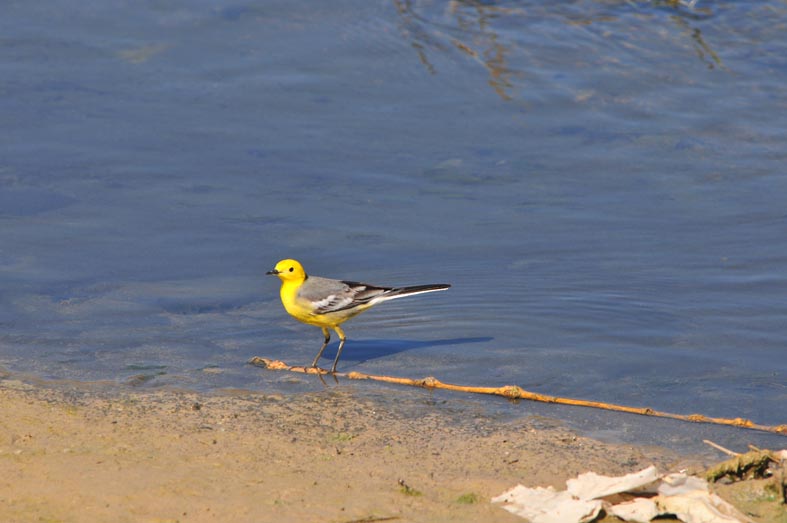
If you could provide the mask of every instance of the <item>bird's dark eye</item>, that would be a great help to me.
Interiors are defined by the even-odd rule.
[[[289,272],[293,272],[294,268],[292,267],[290,267],[289,270]]]

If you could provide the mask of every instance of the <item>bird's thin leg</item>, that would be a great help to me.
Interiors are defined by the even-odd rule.
[[[330,373],[335,373],[336,371],[337,364],[339,360],[342,350],[346,340],[346,337],[343,331],[340,327],[336,326],[334,329],[339,337],[340,338],[340,342],[334,362]]]
[[[313,361],[312,366],[316,368],[318,366],[318,362],[322,355],[325,349],[330,341],[330,333],[328,329],[323,327],[322,330],[324,337],[324,342],[321,348]]]

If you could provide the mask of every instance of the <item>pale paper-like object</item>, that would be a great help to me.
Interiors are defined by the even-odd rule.
[[[685,523],[751,523],[751,520],[714,494],[710,493],[707,482],[703,479],[683,474],[671,474],[661,479],[654,466],[641,471],[616,478],[586,472],[577,478],[566,481],[568,490],[557,492],[553,487],[530,489],[520,485],[493,499],[492,502],[506,502],[505,508],[515,514],[528,519],[533,523],[586,523],[596,518],[602,505],[607,512],[629,522],[646,523],[660,515],[674,515]],[[658,492],[657,496],[650,498],[639,498],[613,506],[600,498],[626,492],[639,491],[660,479],[657,490],[647,489],[651,492]]]
[[[596,519],[602,507],[602,502],[598,500],[578,500],[566,491],[557,492],[553,487],[544,488],[540,487],[533,489],[519,485],[492,499],[492,502],[502,502],[507,504],[502,507],[514,514],[527,519],[534,523],[587,523]]]
[[[752,520],[741,513],[731,505],[709,490],[708,483],[703,479],[683,474],[670,474],[664,478],[662,483],[659,487],[659,494],[654,500],[659,508],[661,514],[671,514],[686,523],[750,523]]]
[[[504,508],[515,514],[528,519],[533,523],[588,523],[597,517],[603,505],[599,498],[618,493],[636,489],[650,484],[660,478],[656,468],[652,466],[638,472],[619,477],[602,476],[591,472],[585,473],[576,478],[567,481],[567,491],[556,492],[554,487],[530,489],[520,485],[491,500],[495,502],[506,502]]]
[[[661,477],[654,465],[640,471],[617,477],[599,475],[593,472],[586,472],[573,479],[569,479],[566,483],[568,492],[579,499],[596,499],[624,492],[631,492],[658,481]]]
[[[697,491],[708,492],[709,490],[708,484],[705,480],[695,476],[689,476],[683,473],[673,473],[664,476],[661,483],[658,487],[658,495],[665,496],[682,495],[691,492]]]
[[[656,503],[652,498],[635,498],[634,500],[613,505],[606,504],[605,508],[606,512],[619,518],[626,522],[639,523],[648,523],[654,518],[661,514]]]

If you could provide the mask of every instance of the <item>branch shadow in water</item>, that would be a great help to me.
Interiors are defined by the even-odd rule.
[[[475,337],[471,338],[458,338],[426,341],[393,339],[382,340],[378,339],[369,340],[353,339],[348,339],[345,344],[339,364],[341,368],[343,362],[346,364],[351,361],[356,365],[375,359],[411,350],[440,346],[487,342],[493,340],[493,337]],[[323,354],[321,362],[330,362],[335,358],[338,347],[338,342],[330,344]]]
[[[430,75],[437,75],[439,71],[433,55],[448,55],[454,52],[483,66],[488,72],[487,83],[502,100],[523,102],[522,93],[527,87],[526,80],[528,71],[512,65],[531,55],[530,51],[498,28],[518,25],[524,28],[533,21],[562,22],[569,28],[580,24],[587,25],[621,19],[625,22],[629,16],[640,16],[649,23],[651,13],[663,11],[691,37],[698,59],[711,69],[724,67],[719,54],[703,39],[700,29],[691,24],[708,20],[715,16],[715,6],[711,3],[698,4],[697,0],[651,0],[647,2],[612,2],[609,9],[597,10],[584,15],[572,9],[554,9],[547,3],[540,7],[520,2],[500,2],[484,0],[460,0],[449,3],[442,16],[436,14],[428,15],[424,9],[426,2],[415,0],[392,0],[398,16],[398,28],[401,35],[417,53],[420,62]]]

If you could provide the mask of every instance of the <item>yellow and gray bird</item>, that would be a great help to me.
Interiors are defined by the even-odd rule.
[[[330,340],[330,328],[339,335],[340,342],[331,372],[334,373],[347,337],[339,325],[381,302],[407,296],[449,289],[449,284],[437,284],[402,287],[383,287],[357,282],[339,280],[307,275],[303,267],[297,260],[287,259],[278,262],[275,267],[265,274],[278,276],[282,283],[280,291],[281,300],[286,311],[291,315],[302,322],[320,327],[324,336],[324,342],[311,366],[317,367],[318,362]]]

